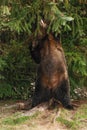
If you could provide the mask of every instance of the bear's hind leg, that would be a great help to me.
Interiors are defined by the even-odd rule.
[[[40,87],[38,86],[36,86],[35,89],[34,95],[32,101],[32,107],[34,107],[41,103],[42,99],[42,91]]]
[[[56,93],[55,96],[56,99],[60,101],[65,108],[71,110],[73,109],[73,107],[70,101],[70,95],[69,88],[69,84],[67,80],[64,80],[62,83],[57,89],[55,93]]]
[[[39,94],[34,93],[34,95],[32,101],[32,107],[34,107],[41,103],[41,96],[40,98]]]
[[[60,100],[64,107],[69,110],[73,110],[74,109],[72,104],[70,102],[70,98],[68,94],[65,94],[63,98]]]
[[[43,102],[49,101],[49,100],[51,97],[51,91],[45,87],[43,87],[42,84],[41,86],[39,81],[37,81],[34,94],[32,102],[32,107],[34,107]]]

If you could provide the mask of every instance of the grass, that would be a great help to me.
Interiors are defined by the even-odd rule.
[[[7,125],[5,124],[10,125],[15,125],[20,124],[24,122],[30,118],[31,117],[25,116],[23,117],[17,118],[15,119],[11,118],[7,118],[1,122],[3,123],[1,124]]]
[[[76,129],[77,123],[73,121],[71,121],[64,119],[61,117],[60,117],[56,120],[59,121],[63,124],[69,129],[77,130]]]
[[[60,116],[56,119],[56,120],[62,124],[64,124],[65,125],[67,129],[72,130],[78,130],[81,128],[79,127],[84,127],[87,122],[87,104],[86,104],[82,106],[78,109],[77,110],[74,114],[72,112],[72,117],[70,117],[70,112],[64,109]]]
[[[28,120],[35,119],[36,119],[37,115],[38,117],[39,112],[36,112],[34,115],[30,116],[26,116],[16,117],[20,115],[18,114],[17,116],[17,114],[7,118],[3,119],[1,123],[5,125],[18,125],[23,123]]]
[[[40,129],[44,130],[48,130],[48,125],[51,129],[55,129],[54,130],[58,128],[61,130],[64,128],[64,129],[69,130],[83,130],[81,129],[86,130],[87,128],[87,102],[83,103],[85,104],[80,104],[80,108],[79,106],[76,110],[72,111],[69,111],[63,108],[61,108],[60,114],[56,119],[56,124],[58,125],[55,125],[51,124],[51,117],[53,120],[53,118],[55,114],[55,110],[49,111],[48,110],[43,112],[36,111],[36,113],[31,116],[28,116],[28,113],[27,116],[23,114],[23,111],[19,111],[15,110],[13,111],[10,109],[7,110],[7,109],[3,111],[1,109],[0,114],[0,130],[29,130],[27,129],[32,130],[38,130],[36,129],[40,130]]]

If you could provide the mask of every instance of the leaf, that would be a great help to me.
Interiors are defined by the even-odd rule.
[[[73,21],[74,19],[75,18],[64,16],[61,18],[68,21]]]

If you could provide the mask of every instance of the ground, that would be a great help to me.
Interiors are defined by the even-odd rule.
[[[69,111],[65,109],[62,107],[58,107],[52,110],[48,110],[46,106],[45,108],[45,105],[40,106],[30,110],[19,110],[17,106],[19,102],[17,101],[0,101],[0,130],[49,130],[47,129],[54,130],[86,130],[87,128],[87,102],[86,100],[84,101],[74,101],[74,102],[76,106],[75,110]],[[22,104],[22,101],[21,102]]]

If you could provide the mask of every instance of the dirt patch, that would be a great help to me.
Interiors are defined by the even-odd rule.
[[[76,107],[75,106],[75,110],[69,111],[63,108],[64,107],[57,106],[59,107],[52,110],[48,110],[47,108],[47,104],[43,104],[37,107],[30,110],[22,110],[18,109],[19,104],[22,103],[23,106],[24,102],[22,101],[15,101],[17,102],[9,101],[2,101],[0,104],[0,130],[20,130],[18,129],[25,130],[49,130],[47,129],[54,130],[86,130],[87,128],[87,100],[84,100],[80,101],[73,101],[73,103]]]

